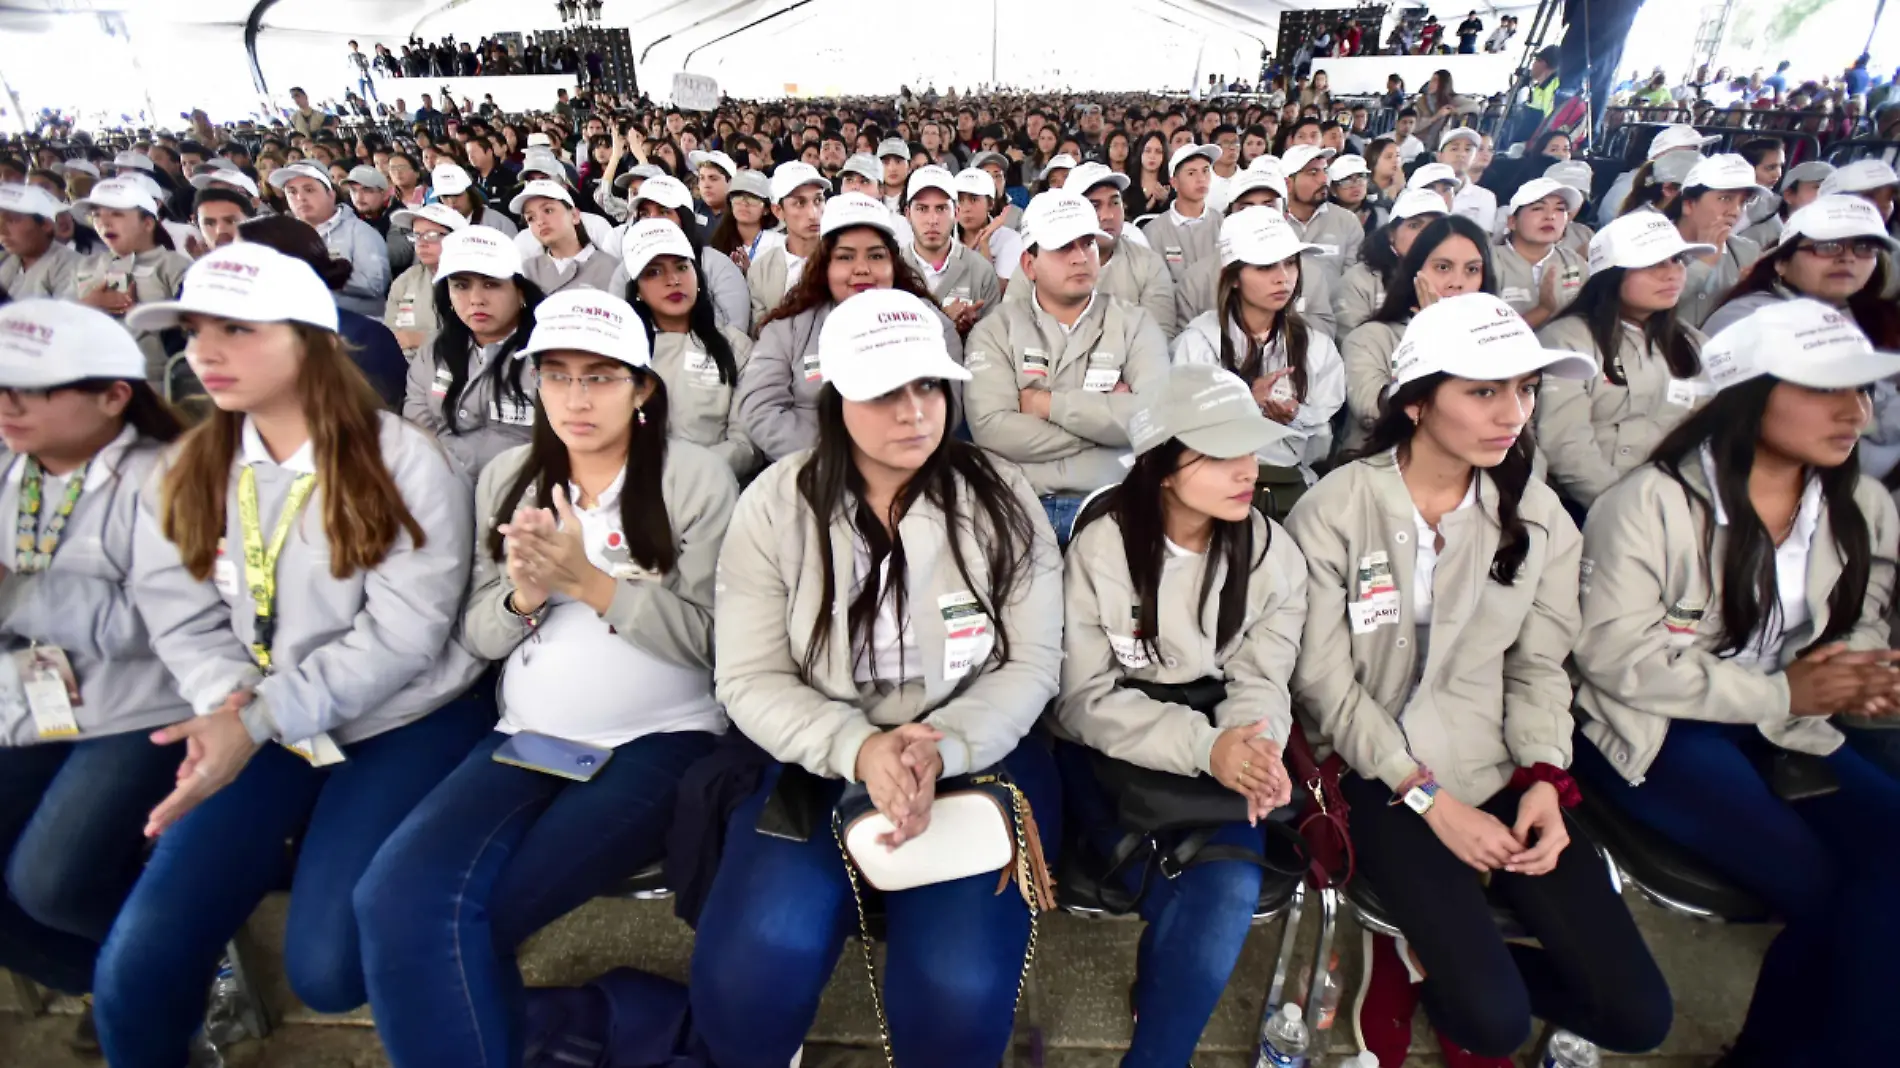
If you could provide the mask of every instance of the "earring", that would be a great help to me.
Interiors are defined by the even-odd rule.
[[[636,409],[636,418],[638,425],[643,426],[647,425],[647,418],[643,406]]]

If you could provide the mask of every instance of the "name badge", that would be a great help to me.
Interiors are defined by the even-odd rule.
[[[1503,287],[1499,298],[1508,304],[1513,303],[1529,302],[1533,299],[1529,290],[1521,287]]]
[[[1368,634],[1381,626],[1398,624],[1400,616],[1398,599],[1395,592],[1348,604],[1350,628],[1353,634]]]
[[[1336,256],[1340,255],[1341,249],[1341,245],[1313,242],[1317,247],[1319,254],[1323,256]]]
[[[227,598],[235,598],[239,588],[238,569],[235,561],[227,555],[225,539],[219,538],[213,576],[214,584],[220,594]]]
[[[403,297],[400,302],[393,326],[400,329],[413,328],[416,320],[415,311],[415,297]]]
[[[710,352],[696,348],[688,351],[685,362],[686,371],[696,376],[697,384],[716,386],[721,385],[718,366]]]
[[[532,426],[534,421],[534,410],[532,402],[525,400],[517,400],[497,395],[491,404],[490,419],[507,425],[525,427]]]
[[[1037,349],[1025,349],[1023,355],[1021,366],[1021,373],[1026,376],[1047,378],[1049,371],[1050,360],[1047,353]]]
[[[820,355],[816,352],[806,353],[803,359],[803,367],[804,377],[807,382],[821,382],[822,376],[820,365]]]
[[[965,592],[942,595],[937,601],[946,631],[943,675],[947,681],[963,678],[973,670],[974,666],[989,655],[994,641],[986,614],[973,594]]]
[[[431,396],[437,398],[444,398],[453,380],[452,372],[447,368],[437,368],[430,391]]]
[[[1153,664],[1147,650],[1147,646],[1134,636],[1123,636],[1110,633],[1107,637],[1116,658],[1124,669],[1137,670],[1145,668]]]
[[[1179,247],[1169,246],[1164,249],[1164,258],[1168,265],[1172,267],[1178,267],[1184,262],[1183,250]]]
[[[1086,391],[1099,392],[1111,392],[1121,380],[1121,372],[1119,367],[1100,367],[1087,369],[1084,378],[1083,387]]]
[[[1291,402],[1296,399],[1290,375],[1279,378],[1275,381],[1269,392],[1269,399],[1274,402],[1283,404]]]
[[[1671,378],[1666,391],[1666,400],[1668,404],[1685,407],[1695,407],[1700,397],[1701,391],[1696,382],[1690,380]]]
[[[12,654],[40,740],[52,740],[75,737],[80,733],[73,709],[83,704],[76,678],[64,650],[48,646],[35,646]]]
[[[1678,601],[1667,609],[1663,621],[1670,645],[1676,647],[1685,647],[1693,644],[1697,630],[1705,614],[1705,610],[1701,605],[1683,601]]]

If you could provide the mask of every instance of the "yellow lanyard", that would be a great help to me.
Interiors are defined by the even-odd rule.
[[[260,669],[267,673],[271,670],[271,650],[274,634],[274,604],[276,589],[276,566],[291,528],[314,487],[314,475],[300,475],[292,484],[268,548],[263,544],[255,472],[247,465],[240,474],[239,507],[243,536],[245,581],[254,605],[255,623],[251,652]]]

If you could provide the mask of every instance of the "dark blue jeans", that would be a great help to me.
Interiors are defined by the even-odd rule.
[[[700,925],[690,974],[693,1026],[719,1068],[783,1068],[799,1049],[816,1015],[821,993],[835,971],[846,938],[857,936],[858,921],[843,861],[827,818],[803,844],[761,834],[754,827],[779,777],[775,767],[755,795],[736,810]],[[998,894],[995,873],[884,895],[887,953],[881,976],[896,1062],[910,1068],[963,1068],[998,1064],[1007,1050],[1031,917],[1014,885]],[[1060,837],[1060,788],[1052,758],[1039,740],[1027,738],[1003,763],[1031,803],[1051,863]],[[827,805],[843,792],[840,782],[828,784]],[[864,982],[854,969],[846,981]]]
[[[1892,1054],[1893,968],[1900,951],[1900,783],[1845,746],[1826,759],[1842,784],[1838,793],[1790,804],[1773,795],[1755,763],[1772,749],[1753,726],[1672,720],[1664,743],[1641,786],[1630,787],[1590,743],[1576,745],[1576,767],[1602,795],[1767,901],[1787,923],[1765,956],[1738,1048],[1749,1064],[1828,1065],[1885,1063]]]
[[[1066,548],[1072,535],[1074,525],[1082,504],[1086,498],[1081,495],[1046,495],[1040,498],[1046,514],[1053,528],[1060,547]]]
[[[712,733],[653,734],[622,745],[594,780],[583,784],[493,761],[493,753],[509,736],[491,732],[387,840],[355,891],[367,988],[381,1039],[393,1065],[481,1068],[521,1064],[525,994],[514,951],[527,937],[660,857],[680,775],[715,744]]]
[[[346,762],[318,770],[282,746],[264,745],[235,780],[164,833],[100,953],[95,979],[95,1017],[102,1047],[113,1068],[184,1068],[190,1039],[202,1025],[207,988],[225,946],[268,893],[289,883],[291,896],[285,941],[285,967],[293,990],[308,1006],[323,1012],[347,1012],[367,1000],[351,894],[379,848],[414,807],[451,772],[494,724],[494,702],[483,687],[412,723],[344,748]],[[302,846],[293,860],[290,841],[302,834]]]
[[[1133,1039],[1121,1064],[1126,1068],[1176,1068],[1189,1062],[1226,987],[1251,928],[1263,876],[1261,867],[1239,861],[1221,860],[1193,866],[1172,880],[1152,873],[1138,907],[1146,926],[1138,947],[1134,1006],[1137,1016]],[[1087,747],[1059,741],[1056,756],[1062,774],[1067,818],[1081,837],[1081,844],[1100,858],[1108,856],[1124,835],[1115,818],[1113,800],[1096,779]],[[1209,842],[1264,852],[1264,830],[1239,821],[1220,829]],[[1139,871],[1125,870],[1122,885],[1131,893],[1139,891]]]
[[[0,895],[0,965],[70,995],[90,992],[97,953],[142,868],[145,840],[142,831],[149,812],[175,788],[175,772],[184,755],[182,743],[162,747],[152,743],[146,731],[111,736],[0,749],[0,861],[5,867],[5,892]]]
[[[1836,724],[1847,737],[1848,743],[1860,756],[1896,779],[1900,781],[1900,729],[1859,727]]]

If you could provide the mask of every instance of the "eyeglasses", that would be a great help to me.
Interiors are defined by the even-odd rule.
[[[567,394],[578,384],[580,395],[586,396],[590,390],[597,389],[606,390],[634,382],[634,376],[591,375],[574,376],[563,372],[536,372],[536,380],[541,392]]]
[[[1838,240],[1820,241],[1796,246],[1796,251],[1805,251],[1825,259],[1836,258],[1849,251],[1856,259],[1871,259],[1877,256],[1884,246],[1882,242],[1869,238],[1857,238],[1850,240]]]
[[[416,245],[436,245],[441,243],[446,235],[438,233],[424,233],[412,231],[408,234],[410,241]]]

